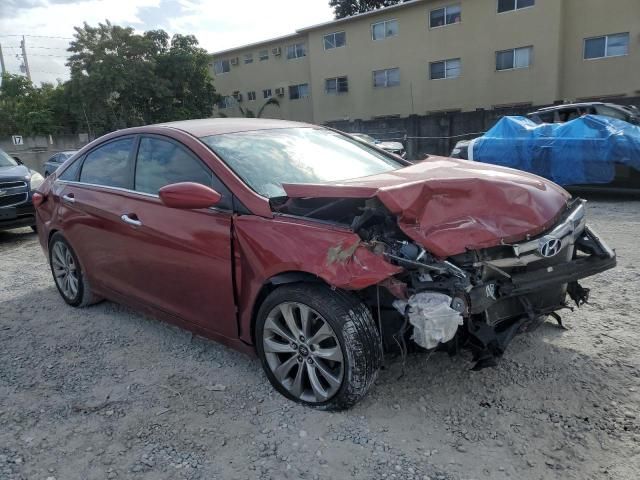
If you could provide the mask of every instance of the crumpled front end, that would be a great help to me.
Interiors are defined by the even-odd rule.
[[[393,305],[405,319],[405,330],[410,324],[413,330],[411,338],[423,348],[434,348],[436,342],[452,351],[462,347],[470,348],[474,353],[477,368],[493,365],[517,333],[534,328],[550,315],[561,323],[558,311],[587,303],[589,291],[581,286],[577,281],[615,267],[616,261],[615,254],[586,223],[585,201],[574,200],[554,226],[537,236],[520,242],[471,251],[440,260],[412,241],[388,235],[373,235],[370,241],[385,244],[377,247],[390,262],[403,267],[403,272],[393,278],[405,286],[405,298],[394,300]],[[365,226],[360,235],[370,233]]]

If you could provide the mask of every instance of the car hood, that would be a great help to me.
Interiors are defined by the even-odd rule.
[[[24,178],[30,176],[30,170],[26,166],[22,165],[15,165],[17,166],[0,167],[0,179],[9,178]]]
[[[430,157],[424,161],[405,168],[386,173],[328,184],[286,184],[282,186],[289,198],[377,198],[397,218],[400,229],[410,238],[438,257],[444,258],[468,251],[522,240],[529,236],[538,235],[552,226],[566,209],[570,196],[565,190],[553,183],[540,177],[513,169],[442,157]]]
[[[376,145],[376,146],[383,149],[388,150],[400,150],[404,149],[404,147],[402,143],[398,142],[381,142]]]

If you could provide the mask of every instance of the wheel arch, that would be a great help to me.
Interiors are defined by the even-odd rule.
[[[328,285],[324,280],[317,276],[308,272],[300,271],[287,271],[274,275],[264,282],[254,301],[251,313],[251,337],[254,347],[256,344],[255,329],[258,313],[262,304],[269,294],[278,287],[283,285],[301,283],[315,283]]]

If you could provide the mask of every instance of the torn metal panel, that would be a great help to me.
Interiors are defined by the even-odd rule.
[[[290,198],[377,198],[397,219],[397,225],[406,235],[439,258],[444,258],[471,250],[491,247],[506,242],[513,242],[537,235],[550,228],[566,208],[570,195],[560,187],[537,176],[495,166],[439,157],[430,157],[429,159],[409,167],[387,173],[330,184],[315,185],[289,184],[282,186]]]
[[[261,288],[271,277],[286,272],[304,272],[315,276],[334,287],[347,290],[361,290],[379,283],[403,271],[401,267],[393,265],[364,245],[356,234],[347,229],[289,217],[280,219],[266,219],[259,216],[239,216],[234,219],[234,236],[236,255],[237,287],[242,340],[251,341],[250,330],[252,309]]]

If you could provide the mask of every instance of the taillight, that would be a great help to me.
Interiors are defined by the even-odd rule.
[[[42,194],[38,192],[34,192],[32,195],[32,200],[34,207],[38,207],[45,201],[46,197]]]

